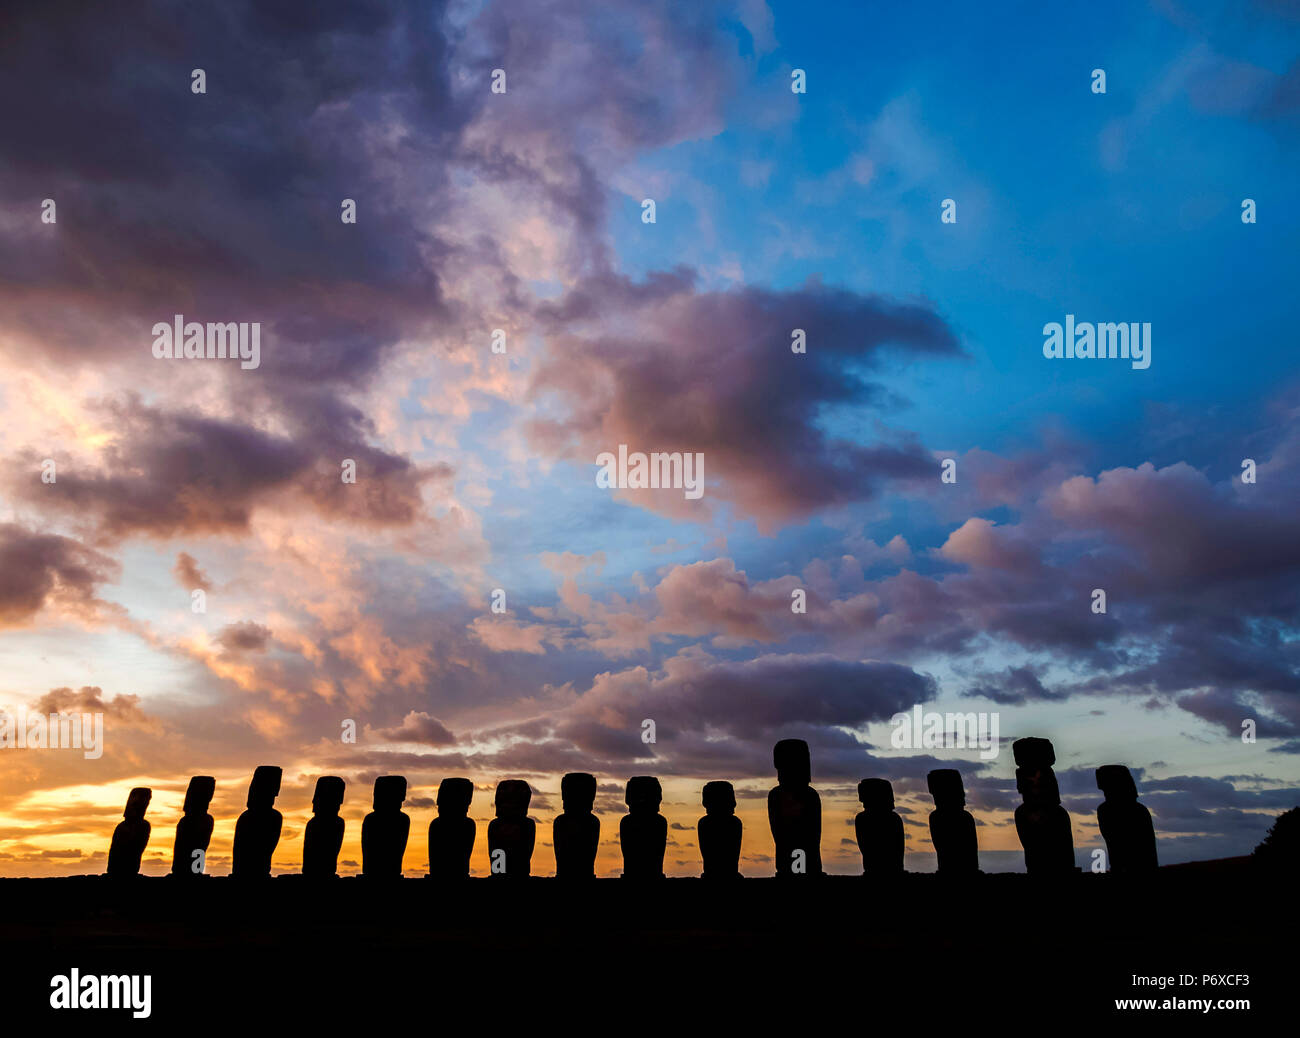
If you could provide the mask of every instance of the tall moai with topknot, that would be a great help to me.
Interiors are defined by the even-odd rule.
[[[927,774],[928,789],[935,802],[935,808],[929,815],[931,839],[936,852],[938,873],[947,876],[976,875],[979,871],[976,826],[972,815],[965,809],[966,799],[962,777],[957,769],[935,769]]]
[[[282,832],[282,815],[272,806],[281,789],[282,769],[277,766],[257,766],[249,786],[245,810],[237,820],[232,851],[232,876],[240,878],[262,878],[270,875],[272,858]]]
[[[703,863],[702,879],[735,879],[741,876],[738,866],[743,834],[743,822],[735,815],[736,803],[734,788],[730,782],[714,781],[705,784],[702,791],[702,803],[706,812],[697,825],[698,842]]]
[[[149,787],[137,787],[130,790],[123,814],[123,821],[116,826],[111,840],[106,869],[107,875],[114,878],[129,878],[138,876],[142,857],[150,836],[151,824],[144,818],[153,793]]]
[[[1128,767],[1121,765],[1106,765],[1096,769],[1096,781],[1105,798],[1097,810],[1098,824],[1107,847],[1110,871],[1117,873],[1133,874],[1153,872],[1158,866],[1155,833],[1149,810],[1138,801],[1136,784]]]
[[[658,811],[663,798],[659,779],[651,776],[638,776],[629,779],[626,786],[625,800],[630,812],[620,820],[619,832],[623,861],[623,877],[627,879],[664,879],[663,866],[667,835],[667,821]]]
[[[437,814],[428,827],[429,876],[439,879],[463,879],[469,876],[470,862],[477,831],[476,821],[468,817],[473,795],[473,782],[466,777],[445,778],[440,784],[436,800]]]
[[[313,816],[306,824],[304,836],[302,874],[316,878],[334,878],[337,874],[337,862],[345,831],[345,822],[339,814],[344,799],[346,784],[344,779],[338,776],[322,776],[317,779],[312,802]]]
[[[407,794],[407,782],[403,776],[379,776],[374,783],[373,810],[364,817],[362,829],[362,875],[367,879],[391,880],[400,879],[402,875],[402,861],[409,837],[410,818],[401,808]]]
[[[490,858],[490,874],[494,877],[524,879],[530,876],[532,854],[535,846],[536,824],[527,814],[531,798],[531,787],[524,780],[502,780],[497,786],[494,803],[496,816],[488,824],[488,842]]]
[[[768,817],[775,845],[777,875],[782,877],[793,876],[821,876],[821,804],[819,795],[811,786],[811,764],[808,743],[799,739],[784,739],[774,746],[774,764],[777,772],[778,784],[770,790],[768,797]]]
[[[562,811],[553,821],[553,841],[556,860],[556,875],[558,879],[594,879],[594,864],[599,845],[600,821],[593,811],[597,785],[595,777],[587,773],[569,773],[563,776],[561,784]]]
[[[180,878],[195,878],[204,874],[206,854],[214,827],[214,821],[208,810],[215,791],[215,778],[210,776],[194,776],[189,781],[183,805],[183,813],[176,826],[171,874]]]
[[[888,780],[880,778],[867,778],[858,783],[858,797],[864,808],[855,818],[855,832],[863,862],[864,874],[875,875],[903,874],[905,837],[902,819],[896,812],[892,785]]]
[[[1015,811],[1015,823],[1024,852],[1026,871],[1032,875],[1048,875],[1076,872],[1070,817],[1060,801],[1059,790],[1053,768],[1056,758],[1050,740],[1039,738],[1025,738],[1013,742],[1017,787],[1024,801]]]

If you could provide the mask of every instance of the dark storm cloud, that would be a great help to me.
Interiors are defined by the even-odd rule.
[[[538,317],[549,330],[553,350],[532,384],[533,397],[562,399],[569,413],[533,422],[530,432],[539,449],[589,465],[598,453],[627,442],[630,450],[703,452],[706,459],[706,498],[724,500],[767,528],[830,506],[870,498],[886,483],[932,475],[937,462],[914,437],[878,432],[874,442],[839,439],[820,424],[826,408],[857,408],[879,416],[895,403],[869,374],[892,358],[957,357],[961,351],[953,332],[932,309],[813,284],[784,293],[753,288],[701,293],[690,270],[681,269],[636,283],[611,275],[585,281],[556,303],[539,307]],[[810,347],[804,355],[791,352],[792,329],[804,329]],[[649,508],[660,501],[644,493]]]
[[[102,604],[96,595],[97,586],[116,578],[120,568],[114,560],[67,537],[38,533],[14,523],[0,524],[0,626],[18,625],[29,621],[48,604],[54,603],[89,617]]]
[[[311,421],[310,434],[297,438],[276,435],[242,422],[160,410],[130,399],[105,407],[119,434],[102,452],[99,465],[85,470],[70,462],[60,467],[57,483],[48,486],[32,481],[26,474],[38,461],[31,455],[8,478],[10,492],[30,502],[76,517],[95,516],[99,534],[109,540],[138,533],[156,536],[245,530],[257,506],[273,502],[289,510],[306,507],[326,516],[381,523],[410,523],[419,512],[421,483],[450,474],[448,466],[420,467],[405,458],[366,444],[359,413],[340,413],[338,423],[328,430]],[[356,463],[356,484],[343,484],[341,461],[346,458]]]
[[[430,162],[418,196],[395,192],[386,172],[437,154],[465,117],[450,104],[437,6],[424,3],[300,4],[236,2],[218,7],[162,2],[119,11],[94,6],[60,19],[50,5],[22,4],[8,22],[0,71],[0,111],[6,125],[4,186],[10,199],[54,198],[60,207],[57,235],[35,223],[17,247],[0,251],[1,301],[8,324],[37,333],[48,350],[103,349],[82,335],[92,321],[113,315],[121,332],[135,331],[120,348],[139,349],[152,323],[186,309],[197,319],[265,321],[276,343],[264,358],[268,372],[326,380],[365,373],[405,321],[436,306],[439,285],[426,257],[440,251],[412,225],[436,189],[444,165]],[[338,208],[343,197],[358,198],[362,215],[355,226],[341,225]],[[49,313],[47,291],[61,292],[70,315]],[[206,71],[207,94],[191,93],[191,69]],[[418,136],[384,132],[401,121],[420,126]]]

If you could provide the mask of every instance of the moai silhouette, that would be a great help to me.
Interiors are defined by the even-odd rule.
[[[663,792],[658,779],[651,776],[638,776],[629,779],[626,786],[625,800],[630,812],[620,820],[619,832],[623,861],[623,877],[629,879],[664,879],[663,866],[667,836],[667,821],[659,812]]]
[[[904,872],[904,830],[901,817],[896,813],[892,785],[887,779],[867,778],[858,783],[858,797],[864,808],[855,818],[855,832],[863,862],[864,874],[896,874]]]
[[[322,776],[317,779],[312,802],[313,816],[306,824],[304,836],[302,874],[313,878],[334,878],[337,873],[337,862],[345,830],[345,822],[339,815],[345,793],[346,780],[337,776]]]
[[[269,876],[273,854],[280,838],[282,827],[282,815],[272,806],[280,791],[282,770],[279,766],[257,766],[250,783],[246,802],[247,808],[237,820],[232,851],[232,876],[243,878],[256,878]]]
[[[562,778],[561,789],[563,810],[553,821],[553,839],[556,862],[556,875],[558,879],[589,879],[594,877],[594,864],[599,844],[600,822],[593,809],[597,786],[595,776],[585,773],[568,773]]]
[[[372,812],[364,816],[362,830],[362,875],[368,879],[394,880],[402,877],[402,861],[409,837],[410,817],[401,810],[407,791],[407,782],[403,776],[381,776],[375,779]]]
[[[1153,871],[1158,866],[1155,834],[1149,810],[1139,802],[1135,782],[1129,769],[1122,765],[1106,765],[1096,769],[1096,783],[1106,798],[1097,810],[1098,823],[1107,847],[1110,871],[1117,873],[1139,873]]]
[[[979,873],[976,827],[973,817],[965,808],[966,799],[961,774],[955,769],[938,769],[928,772],[927,779],[929,791],[935,802],[935,808],[929,815],[931,838],[936,853],[938,873],[945,875],[973,875]]]
[[[182,878],[196,878],[204,874],[204,863],[215,821],[207,811],[215,792],[215,778],[210,776],[195,776],[190,779],[183,805],[183,813],[176,827],[171,875]],[[196,856],[195,851],[203,853]]]
[[[698,842],[703,864],[702,879],[732,879],[741,877],[738,866],[743,830],[742,822],[735,814],[736,802],[733,784],[723,781],[713,781],[705,784],[702,791],[702,803],[706,812],[697,825]]]
[[[531,788],[524,780],[504,780],[498,783],[495,795],[495,818],[490,821],[488,828],[488,843],[490,855],[491,875],[517,879],[527,878],[530,874],[531,858],[535,843],[536,823],[526,815],[531,799]]]
[[[805,741],[796,738],[778,741],[774,748],[774,764],[777,771],[778,785],[770,790],[768,797],[768,815],[775,845],[777,876],[820,876],[822,872],[820,844],[821,836],[821,804],[819,794],[810,786],[811,770],[809,747]]]
[[[467,778],[446,778],[440,784],[437,796],[437,816],[430,822],[428,832],[429,876],[442,879],[467,878],[477,829],[475,821],[467,816],[472,801],[473,783]]]
[[[1013,743],[1013,752],[1017,766],[1016,773],[1017,788],[1025,801],[1015,810],[1016,829],[1024,850],[1026,870],[1030,875],[1049,875],[1076,871],[1070,817],[1061,804],[1057,781],[1052,768],[1055,762],[1054,748],[1049,740],[1040,738],[1024,738]]]
[[[131,790],[124,810],[123,819],[115,828],[110,847],[106,870],[108,876],[115,878],[130,878],[138,875],[142,856],[148,842],[151,830],[150,824],[144,817],[152,796],[152,790],[147,787],[136,787]]]

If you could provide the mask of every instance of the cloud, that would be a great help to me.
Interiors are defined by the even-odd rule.
[[[620,497],[671,516],[704,519],[723,501],[767,530],[833,505],[870,499],[886,484],[932,474],[934,459],[915,439],[878,430],[875,443],[841,438],[820,424],[826,408],[861,409],[877,414],[890,410],[894,400],[869,374],[892,362],[961,355],[955,335],[932,309],[814,284],[785,293],[749,287],[726,292],[697,292],[693,273],[681,269],[636,283],[613,275],[584,280],[557,302],[537,308],[551,347],[530,388],[534,400],[555,399],[564,409],[559,417],[539,417],[528,424],[532,441],[546,453],[585,466],[594,465],[597,454],[626,442],[630,450],[704,453],[706,491],[701,501],[685,501],[681,491],[620,491]],[[810,345],[806,354],[791,353],[792,329],[804,329]]]
[[[201,589],[208,592],[213,588],[210,580],[202,571],[194,558],[186,552],[180,552],[177,556],[176,564],[173,571],[181,587],[188,589]]]
[[[425,712],[411,711],[405,716],[400,725],[379,730],[378,734],[385,739],[400,743],[418,743],[433,746],[447,746],[456,744],[456,738],[440,721]]]
[[[146,713],[140,706],[140,696],[130,694],[120,694],[105,698],[102,689],[97,686],[84,686],[76,690],[66,687],[52,689],[35,702],[33,712],[52,714],[69,714],[84,713],[101,714],[112,723],[113,728],[132,728],[157,734],[164,731],[165,727],[160,720]]]
[[[1,523],[0,528],[0,627],[16,626],[31,622],[47,605],[87,620],[96,617],[105,605],[96,595],[97,587],[116,578],[121,567],[114,560],[67,537],[34,532],[14,523]]]

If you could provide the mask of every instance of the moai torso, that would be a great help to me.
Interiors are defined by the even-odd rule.
[[[269,877],[274,852],[282,831],[282,816],[272,805],[280,790],[281,768],[273,766],[259,766],[255,771],[249,789],[246,809],[237,820],[234,837],[232,857],[232,875],[241,878]]]
[[[139,787],[130,791],[122,822],[115,828],[110,847],[106,869],[107,875],[117,878],[138,876],[142,855],[147,845],[151,830],[150,824],[144,817],[151,798],[151,789]]]
[[[620,821],[619,833],[623,859],[623,877],[630,879],[662,879],[667,835],[667,821],[658,811],[662,798],[660,783],[655,777],[639,776],[628,780],[625,799],[630,811]]]
[[[741,877],[738,866],[743,834],[742,821],[734,815],[736,803],[733,786],[727,782],[710,782],[705,785],[701,798],[707,813],[699,821],[697,827],[698,842],[703,864],[703,879],[729,879]]]
[[[556,876],[561,879],[585,879],[594,877],[594,864],[599,845],[600,823],[593,811],[596,783],[594,776],[584,773],[570,773],[563,777],[561,787],[563,810],[553,821],[553,841],[556,860]]]
[[[302,872],[304,876],[319,878],[333,878],[337,873],[337,862],[345,831],[345,822],[339,815],[345,792],[344,779],[336,776],[321,776],[317,782],[313,798],[313,818],[307,822],[304,835]]]
[[[1021,739],[1012,745],[1018,765],[1016,770],[1017,786],[1025,801],[1015,810],[1015,821],[1018,835],[1024,849],[1026,872],[1038,875],[1075,872],[1072,830],[1068,814],[1061,804],[1055,775],[1052,769],[1055,759],[1051,743],[1044,739]]]
[[[526,815],[531,798],[531,789],[523,780],[504,780],[498,784],[495,802],[496,816],[488,825],[488,839],[491,876],[519,879],[529,878],[536,834],[535,822]]]
[[[778,784],[768,794],[768,815],[775,846],[777,876],[820,876],[822,872],[820,848],[821,826],[821,799],[810,783],[810,758],[807,744],[802,740],[783,740],[775,745],[774,760],[778,775]],[[802,862],[796,852],[802,852]]]
[[[400,809],[406,795],[406,779],[400,776],[381,776],[375,780],[373,811],[364,817],[362,831],[362,875],[368,879],[400,879],[402,874],[402,862],[409,836],[410,818]]]
[[[473,785],[467,778],[448,778],[440,784],[437,801],[438,816],[431,821],[428,831],[429,874],[440,879],[467,878],[477,830],[475,821],[467,816],[472,801]]]
[[[1111,872],[1129,874],[1154,871],[1158,865],[1154,828],[1148,809],[1138,801],[1136,786],[1128,767],[1108,764],[1096,770],[1097,785],[1105,793],[1105,800],[1097,809],[1098,824],[1107,848]]]
[[[930,832],[937,859],[938,872],[945,875],[978,874],[978,848],[975,822],[972,815],[965,808],[965,793],[960,773],[954,769],[937,769],[928,773],[927,782],[936,805],[929,817]]]
[[[208,776],[196,776],[190,779],[183,807],[183,814],[177,824],[173,851],[172,875],[182,878],[196,878],[204,873],[204,860],[214,826],[214,821],[208,810],[215,788],[215,778]]]
[[[859,783],[858,791],[864,810],[855,818],[855,831],[863,861],[864,873],[901,873],[904,869],[904,831],[901,817],[895,812],[892,785],[885,779],[866,779]]]

